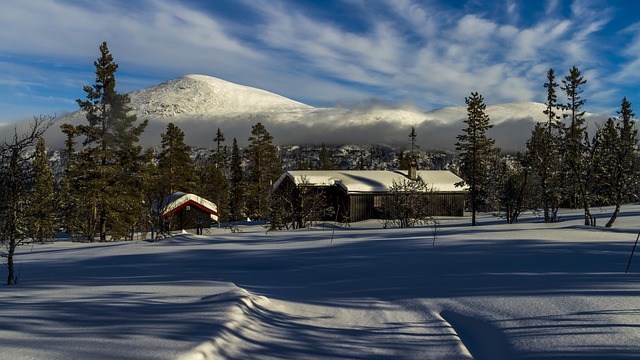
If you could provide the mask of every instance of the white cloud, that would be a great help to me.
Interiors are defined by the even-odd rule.
[[[544,72],[553,66],[560,75],[573,64],[587,71],[598,65],[600,56],[592,41],[612,19],[611,12],[591,2],[573,1],[569,15],[563,15],[561,2],[554,0],[541,5],[539,19],[523,13],[527,8],[517,1],[507,0],[501,6],[504,16],[494,18],[484,13],[467,12],[440,3],[409,0],[390,0],[374,3],[358,0],[345,0],[344,6],[350,7],[353,18],[363,18],[358,27],[343,26],[339,17],[331,19],[309,11],[299,2],[280,2],[276,0],[245,0],[240,2],[253,20],[250,26],[175,0],[146,0],[123,8],[124,2],[16,1],[4,4],[0,17],[0,26],[13,31],[0,32],[0,53],[64,63],[67,69],[54,70],[53,77],[69,79],[66,87],[79,90],[88,81],[92,81],[91,63],[96,56],[99,43],[106,39],[116,60],[126,72],[121,79],[130,87],[150,85],[149,80],[175,77],[189,73],[200,73],[219,77],[242,84],[259,87],[299,100],[323,102],[349,100],[380,96],[397,100],[410,99],[425,107],[461,104],[470,91],[481,91],[489,103],[543,99]],[[34,64],[26,64],[15,78],[6,77],[0,63],[0,80],[14,87],[33,87],[35,73],[46,83],[54,82]],[[626,54],[629,60],[618,74],[618,78],[638,79],[640,41],[636,35]]]

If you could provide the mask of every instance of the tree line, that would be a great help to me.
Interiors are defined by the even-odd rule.
[[[611,117],[603,124],[599,124],[594,134],[588,134],[584,107],[587,101],[582,97],[583,89],[587,81],[577,67],[572,67],[558,85],[554,69],[549,69],[544,86],[546,90],[546,122],[536,123],[524,150],[511,156],[500,155],[500,149],[494,146],[495,142],[487,133],[491,126],[482,95],[473,92],[466,100],[468,116],[464,133],[457,137],[456,149],[460,152],[459,157],[460,174],[469,189],[469,206],[472,213],[472,224],[476,225],[476,211],[495,211],[501,213],[509,223],[516,222],[520,214],[525,210],[539,211],[545,222],[556,222],[560,219],[559,208],[583,208],[585,225],[596,226],[596,220],[591,211],[592,206],[614,206],[614,211],[605,226],[610,228],[616,220],[622,204],[636,200],[638,195],[639,165],[637,137],[638,133],[631,104],[625,96],[621,101],[618,117]],[[558,99],[558,90],[565,95],[564,101]]]
[[[144,149],[137,142],[148,124],[131,114],[130,97],[116,91],[116,65],[106,43],[101,43],[99,56],[95,62],[95,84],[83,87],[87,98],[76,102],[86,115],[86,123],[78,125],[62,124],[61,128],[66,137],[62,158],[65,172],[56,180],[50,167],[43,135],[56,119],[49,116],[35,117],[29,132],[20,135],[16,130],[13,138],[0,145],[0,236],[9,268],[7,284],[16,284],[18,277],[13,270],[13,257],[16,247],[28,241],[44,242],[60,230],[85,241],[132,239],[137,232],[161,229],[158,206],[166,196],[176,191],[195,193],[217,204],[220,222],[254,219],[271,219],[305,226],[315,214],[314,206],[295,208],[269,196],[271,187],[283,172],[283,165],[272,137],[262,123],[253,124],[247,148],[241,151],[236,138],[229,147],[220,128],[212,136],[212,151],[201,158],[192,158],[193,149],[184,142],[184,132],[172,122],[161,135],[160,150]],[[457,138],[456,149],[459,154],[453,169],[465,180],[460,186],[468,186],[468,206],[475,226],[477,211],[495,211],[503,215],[510,224],[525,210],[539,211],[545,222],[558,222],[560,207],[582,207],[586,225],[596,225],[590,210],[592,206],[613,205],[615,209],[606,226],[612,227],[623,203],[634,200],[638,190],[638,167],[637,131],[630,102],[623,97],[617,117],[610,118],[590,136],[587,131],[582,90],[587,81],[574,66],[558,85],[553,68],[548,71],[545,83],[547,121],[535,125],[523,152],[504,156],[487,133],[492,126],[481,94],[474,92],[465,99],[468,114],[463,131]],[[315,169],[333,169],[337,165],[323,143]],[[409,136],[412,146],[410,154],[400,154],[400,164],[415,163],[417,133],[413,127]],[[283,219],[295,211],[301,215],[293,220]],[[317,198],[305,195],[310,204],[321,203]],[[311,168],[312,164],[299,162],[300,169]],[[558,89],[566,96],[564,100],[558,100]],[[358,167],[364,168],[363,154]]]

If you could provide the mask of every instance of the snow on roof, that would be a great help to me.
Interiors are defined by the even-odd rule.
[[[218,219],[217,210],[217,206],[212,202],[197,195],[180,192],[175,192],[164,198],[162,204],[166,204],[162,209],[162,217],[166,216],[178,210],[186,204],[190,203],[211,214],[211,219],[217,221]]]
[[[387,192],[394,182],[399,182],[408,178],[407,171],[370,170],[333,170],[329,171],[307,170],[298,170],[296,171],[289,171],[282,175],[278,181],[274,184],[274,189],[278,187],[283,180],[287,177],[291,178],[296,185],[305,184],[309,186],[329,186],[338,185],[344,188],[350,193]],[[436,191],[443,192],[459,192],[466,191],[466,187],[456,187],[455,184],[463,181],[461,178],[449,171],[443,170],[419,170],[416,174],[431,187]]]

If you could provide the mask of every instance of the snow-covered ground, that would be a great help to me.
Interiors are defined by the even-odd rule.
[[[246,226],[240,234],[213,228],[208,236],[178,235],[156,243],[141,241],[100,244],[59,243],[21,248],[16,260],[20,277],[18,286],[0,288],[0,359],[389,359],[640,359],[640,253],[636,256],[628,274],[624,273],[640,224],[640,205],[627,205],[614,229],[583,227],[580,212],[564,211],[561,223],[545,224],[530,215],[512,226],[485,214],[479,227],[469,227],[469,219],[443,219],[434,247],[432,228],[385,229],[376,221],[357,223],[348,228],[325,227],[316,229],[266,233],[261,226]],[[599,223],[603,225],[610,209],[602,210]]]

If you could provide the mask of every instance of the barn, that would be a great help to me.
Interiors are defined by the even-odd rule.
[[[323,192],[327,201],[327,206],[334,207],[335,213],[339,215],[345,220],[353,222],[380,217],[381,210],[385,203],[385,197],[390,196],[390,189],[394,183],[421,178],[432,190],[425,194],[425,200],[430,202],[432,216],[464,216],[467,188],[458,185],[464,181],[452,172],[444,170],[413,170],[407,171],[369,170],[337,170],[331,171],[309,170],[287,171],[273,185],[272,192],[277,192],[286,187],[311,187]]]
[[[218,221],[217,206],[210,201],[194,194],[180,192],[176,192],[163,199],[161,209],[164,230],[169,231],[188,229],[195,229],[197,234],[201,234],[203,228],[210,228],[212,223]]]

